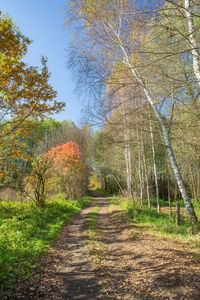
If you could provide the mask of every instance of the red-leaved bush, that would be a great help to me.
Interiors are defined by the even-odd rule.
[[[32,167],[32,171],[30,175],[28,180],[26,180],[25,190],[29,195],[35,202],[38,207],[43,207],[45,202],[46,198],[55,193],[64,193],[68,199],[74,199],[81,196],[86,192],[88,184],[87,169],[81,159],[82,155],[77,144],[74,142],[68,142],[65,144],[54,147],[43,155],[34,160]]]
[[[44,154],[44,158],[48,158],[53,160],[53,164],[55,168],[59,168],[60,167],[65,171],[72,171],[73,169],[78,167],[78,162],[79,164],[82,153],[80,152],[77,144],[73,142],[67,142],[66,144],[60,145],[57,146],[52,148],[51,150]]]
[[[52,161],[52,171],[51,169],[52,176],[59,176],[59,181],[58,188],[57,192],[65,193],[66,197],[70,199],[76,198],[82,195],[86,192],[88,183],[87,178],[87,171],[82,160],[82,154],[79,150],[78,145],[74,142],[67,142],[66,144],[55,146],[51,150],[44,154],[43,158]]]

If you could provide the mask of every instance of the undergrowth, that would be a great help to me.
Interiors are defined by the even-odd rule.
[[[170,204],[171,207],[175,207],[177,202],[179,202],[180,206],[181,207],[185,207],[184,202],[182,199],[180,199],[176,201],[171,201]],[[159,199],[160,205],[160,207],[165,207],[169,205],[168,200],[162,199],[163,198]],[[156,207],[157,205],[157,199],[155,198],[151,198],[151,205],[152,207]],[[144,199],[144,202],[147,206],[148,202],[147,199]]]
[[[193,243],[196,248],[200,249],[200,238],[199,233],[197,234],[195,233],[191,224],[186,216],[181,215],[180,224],[178,227],[176,224],[176,217],[175,213],[170,214],[162,212],[158,213],[155,208],[149,208],[146,206],[141,207],[141,206],[135,203],[123,198],[116,198],[111,201],[111,205],[120,205],[124,212],[126,216],[128,222],[133,223],[137,223],[138,226],[145,226],[145,228],[151,231],[154,231],[165,234],[172,237],[178,237],[182,239],[188,240],[188,241]],[[198,210],[197,213],[198,215],[200,213]]]
[[[60,194],[49,202],[46,203],[45,207],[41,209],[37,209],[32,203],[28,202],[21,203],[17,202],[1,202],[0,205],[0,298],[4,295],[5,291],[10,289],[16,281],[21,281],[27,278],[31,274],[31,270],[35,267],[39,258],[48,248],[56,237],[57,233],[61,230],[62,226],[68,221],[71,216],[80,211],[83,206],[90,202],[90,198],[87,197],[72,201],[66,200],[62,194]]]

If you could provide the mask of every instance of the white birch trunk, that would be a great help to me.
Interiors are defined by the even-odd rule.
[[[193,69],[196,77],[198,81],[199,87],[200,85],[200,66],[199,62],[200,60],[200,56],[197,50],[198,48],[197,40],[196,39],[194,23],[191,8],[191,1],[189,0],[184,0],[185,10],[186,17],[187,19],[189,35],[188,37],[190,41],[192,55],[193,61]]]
[[[170,214],[172,213],[171,205],[171,201],[170,186],[170,180],[169,171],[168,164],[166,168],[167,168],[167,183],[168,197],[168,202]]]
[[[151,206],[150,198],[149,187],[149,183],[147,171],[146,159],[145,157],[144,144],[142,139],[142,145],[143,159],[144,169],[145,177],[147,188],[146,187],[147,192],[148,208],[152,207]]]
[[[138,147],[138,169],[139,181],[140,185],[139,183],[140,189],[140,202],[142,206],[143,204],[143,177],[142,162],[142,158],[141,143],[140,138],[138,133],[137,131]]]
[[[138,170],[139,180],[140,194],[140,202],[142,203],[143,192],[142,191],[142,183],[141,168],[141,158],[140,147],[138,144]]]
[[[132,197],[132,178],[131,174],[132,170],[131,159],[130,140],[129,129],[127,128],[126,136],[127,138],[126,144],[127,156],[127,162],[128,166],[127,171],[127,189],[129,197]]]
[[[132,198],[132,174],[131,176],[132,168],[131,159],[130,142],[130,134],[127,122],[126,113],[124,106],[123,104],[122,109],[122,111],[124,123],[124,136],[125,146],[124,151],[126,167],[126,175],[127,189],[127,193],[128,197]]]
[[[159,214],[160,211],[160,199],[159,195],[158,178],[157,173],[156,158],[155,151],[154,138],[152,125],[151,114],[149,111],[150,125],[150,132],[152,148],[153,163],[154,175],[156,191],[156,196],[157,206],[157,210]]]
[[[124,153],[125,157],[126,169],[126,175],[127,189],[127,193],[128,197],[131,197],[132,196],[131,189],[131,174],[130,157],[130,146],[127,140],[125,143]]]
[[[144,171],[142,157],[142,150],[140,146],[141,152],[141,206],[143,206],[144,191]]]

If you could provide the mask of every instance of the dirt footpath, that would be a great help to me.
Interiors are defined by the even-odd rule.
[[[139,228],[135,225],[130,229],[127,224],[118,218],[115,213],[109,210],[109,198],[95,198],[89,207],[84,208],[81,213],[72,218],[71,222],[63,228],[58,240],[40,261],[40,266],[26,283],[19,285],[15,290],[12,296],[6,299],[103,299],[139,299],[143,300],[148,299],[188,299],[195,300],[200,299],[200,266],[189,251],[184,250],[182,246],[169,240],[156,237],[152,234],[145,232],[145,228]],[[100,206],[98,217],[99,235],[95,244],[93,255],[89,254],[91,250],[88,246],[88,241],[85,235],[85,222],[90,211],[96,205]],[[98,256],[98,263],[95,261]]]
[[[94,264],[89,253],[88,242],[86,236],[84,235],[85,227],[85,221],[89,212],[96,204],[99,200],[94,200],[90,206],[83,209],[79,214],[75,215],[67,225],[63,229],[60,234],[58,239],[47,253],[40,261],[40,267],[36,270],[31,278],[23,284],[20,284],[15,290],[12,296],[5,298],[6,299],[55,299],[86,299],[106,299],[106,295],[100,291],[101,286],[98,283],[98,275]]]
[[[99,212],[99,227],[101,231],[101,241],[107,246],[107,253],[102,256],[101,265],[101,271],[102,277],[106,278],[105,283],[108,294],[115,292],[113,299],[139,299],[143,300],[148,299],[154,299],[158,300],[163,299],[175,299],[179,300],[183,299],[200,300],[200,262],[194,259],[192,253],[186,250],[179,244],[168,239],[159,238],[152,234],[145,231],[145,228],[138,227],[133,225],[130,230],[124,221],[119,219],[114,212],[109,213],[107,202],[102,200],[101,203],[101,208]]]

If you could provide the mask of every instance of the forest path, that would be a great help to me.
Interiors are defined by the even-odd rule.
[[[91,210],[100,201],[94,198],[90,205],[82,209],[80,213],[76,214],[62,229],[57,240],[39,262],[39,266],[33,273],[30,279],[16,288],[14,294],[4,299],[67,299],[86,299],[106,299],[105,295],[101,293],[96,270],[90,255],[90,250],[88,246],[88,241],[85,233],[86,227],[85,223],[88,215]]]
[[[99,270],[103,280],[104,277],[104,292],[111,296],[112,295],[111,299],[136,300],[149,300],[153,299],[158,300],[173,300],[171,299],[184,300],[186,299],[195,300],[200,300],[200,261],[194,258],[195,251],[187,250],[182,244],[177,241],[173,241],[163,236],[158,237],[154,234],[147,231],[145,227],[137,226],[137,224],[128,224],[124,219],[123,214],[119,217],[120,208],[115,205],[112,209],[108,209],[106,201],[102,201],[99,213],[100,242],[104,244],[105,253],[101,258]]]
[[[90,206],[86,207],[69,222],[63,229],[60,234],[58,239],[44,257],[40,260],[40,266],[28,281],[16,288],[15,292],[9,299],[86,299],[131,299],[135,300],[139,299],[143,300],[148,299],[188,299],[195,300],[200,299],[200,267],[198,262],[194,260],[192,253],[186,250],[179,244],[167,239],[159,238],[152,234],[145,231],[145,229],[132,224],[132,228],[123,220],[116,216],[120,208],[116,207],[112,212],[109,207],[110,202],[108,198],[94,198]],[[89,241],[86,235],[86,231],[87,227],[85,223],[91,210],[96,206],[100,207],[97,217],[99,231],[97,235]]]

